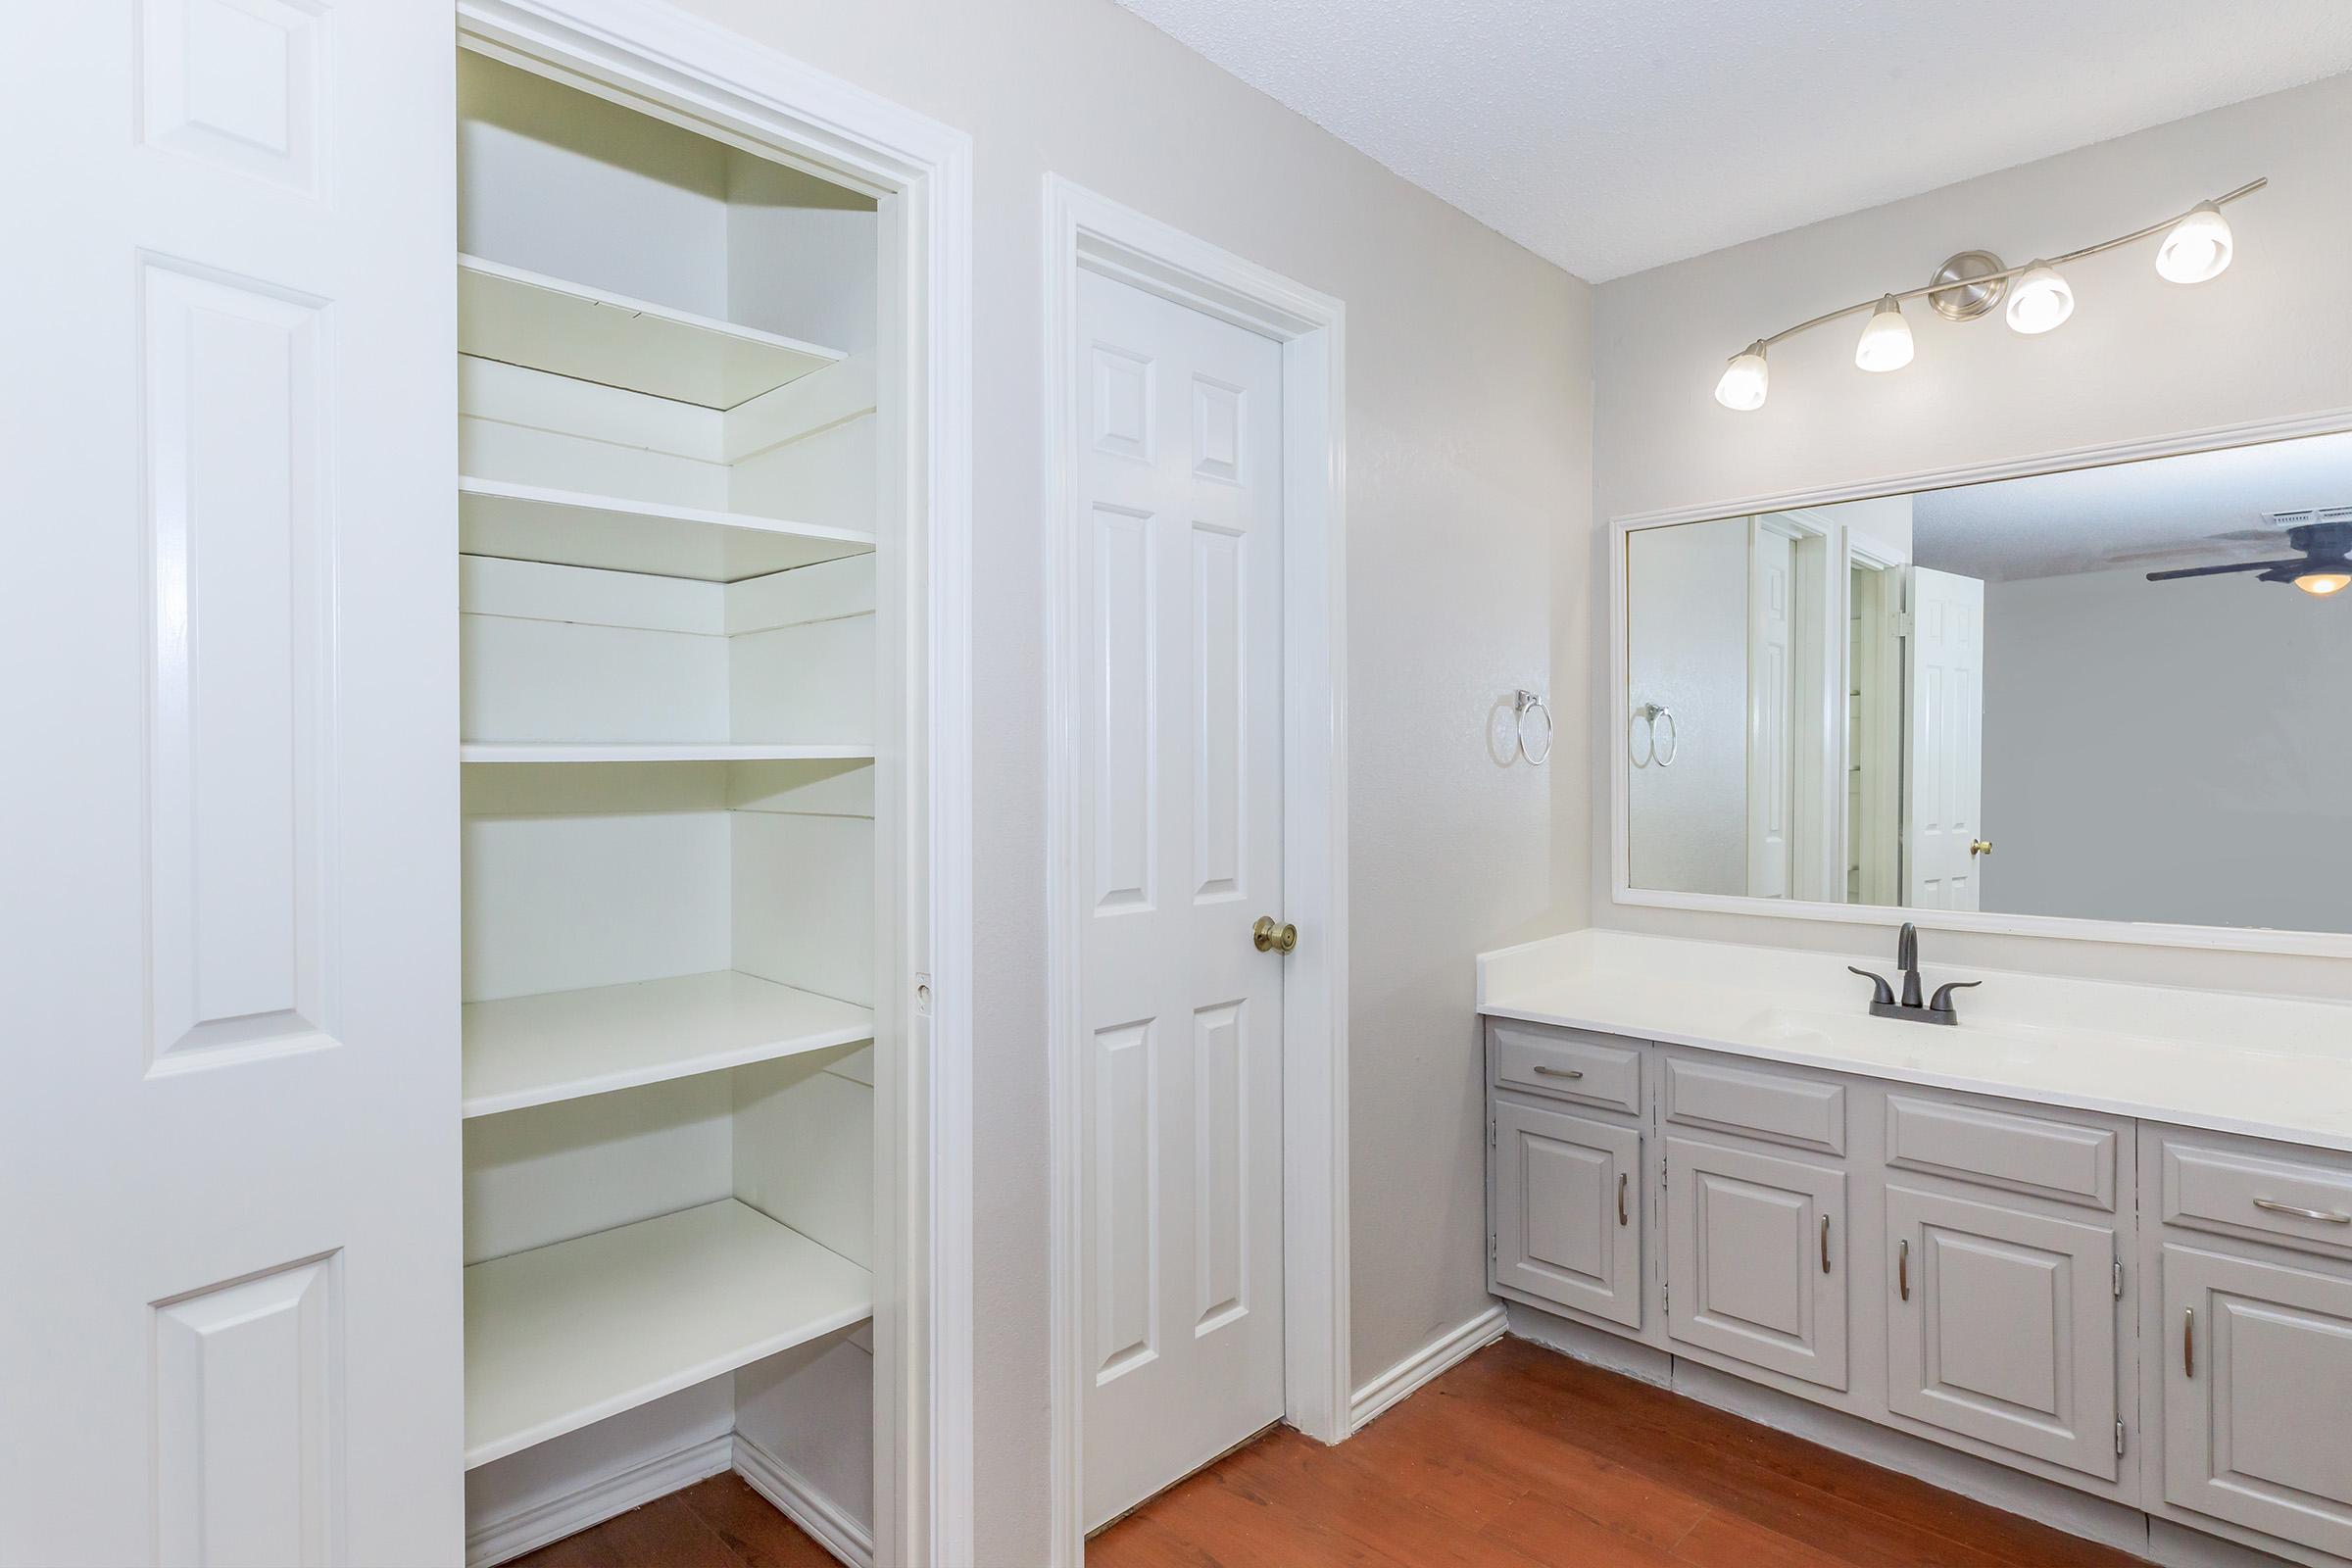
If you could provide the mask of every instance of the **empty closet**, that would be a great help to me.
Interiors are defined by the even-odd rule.
[[[469,1560],[491,1563],[730,1464],[854,1557],[872,1529],[875,1213],[877,550],[879,422],[876,204],[799,170],[498,60],[466,53],[458,66],[458,601],[463,878],[466,1441]]]

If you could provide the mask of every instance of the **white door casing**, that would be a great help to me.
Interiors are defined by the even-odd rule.
[[[1904,906],[1917,908],[1975,910],[1980,907],[1979,874],[1972,847],[1981,836],[1983,697],[1984,661],[1983,581],[1913,565],[1905,568],[1907,607],[1903,862]]]
[[[462,1555],[454,515],[454,41],[450,12],[429,6],[272,0],[145,0],[138,4],[34,7],[12,38],[3,111],[19,159],[14,213],[39,243],[10,246],[0,275],[21,302],[5,396],[11,554],[0,638],[6,661],[5,991],[15,1077],[1,1112],[0,1562],[452,1562]]]
[[[1079,586],[1087,686],[1076,798],[1084,905],[1081,969],[1086,1274],[1084,1517],[1097,1525],[1282,1416],[1282,956],[1254,950],[1250,927],[1260,914],[1282,919],[1282,352],[1276,342],[1091,271],[1078,279]]]
[[[1795,545],[1791,537],[1761,517],[1749,521],[1748,694],[1747,758],[1747,891],[1751,897],[1782,899],[1790,897],[1795,855],[1792,800],[1796,709],[1794,662]]]

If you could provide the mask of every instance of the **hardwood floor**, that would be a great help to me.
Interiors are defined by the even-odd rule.
[[[514,1561],[508,1568],[840,1568],[836,1560],[771,1506],[739,1476],[727,1472],[672,1494]]]
[[[2127,1568],[2140,1561],[1647,1386],[1508,1339],[1473,1356],[1336,1449],[1283,1429],[1154,1498],[1089,1544],[1087,1568]],[[665,1497],[519,1561],[528,1568],[824,1568],[833,1560],[734,1476],[726,1474]]]

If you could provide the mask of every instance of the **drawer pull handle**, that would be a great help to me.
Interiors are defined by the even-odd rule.
[[[1831,1272],[1830,1249],[1830,1232],[1831,1224],[1829,1216],[1825,1214],[1820,1219],[1820,1251],[1821,1269],[1824,1274]]]
[[[1568,1079],[1580,1079],[1585,1075],[1581,1069],[1559,1068],[1542,1064],[1536,1064],[1533,1069],[1534,1073],[1541,1076]]]
[[[2184,1376],[2193,1379],[2195,1372],[2194,1342],[2194,1310],[2192,1306],[2184,1308],[2183,1366]]]
[[[2256,1207],[2271,1212],[2328,1224],[2352,1225],[2352,1214],[2294,1205],[2256,1196],[2252,1200]]]
[[[1908,1275],[1908,1260],[1909,1243],[1905,1238],[1898,1244],[1898,1287],[1901,1299],[1908,1301],[1910,1298]]]
[[[1619,1223],[1622,1228],[1629,1224],[1627,1198],[1628,1174],[1621,1171],[1618,1184],[1617,1201]]]

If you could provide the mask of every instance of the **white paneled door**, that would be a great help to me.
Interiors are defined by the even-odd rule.
[[[1087,667],[1077,800],[1081,813],[1085,1317],[1084,1518],[1095,1527],[1283,1415],[1281,1058],[1283,954],[1255,947],[1251,927],[1261,915],[1282,924],[1282,350],[1271,340],[1088,271],[1079,292],[1080,643]]]
[[[8,1080],[0,1102],[0,1564],[448,1564],[462,1556],[454,529],[453,23],[449,7],[396,0],[121,0],[19,8],[0,68],[12,236],[0,264],[12,309],[0,417],[8,556],[0,580],[0,952]]]
[[[1977,910],[1980,906],[1979,858],[1990,848],[1981,837],[1982,747],[1984,658],[1983,581],[1916,566],[1907,568],[1907,681],[1904,771],[1903,902],[1907,907]]]

